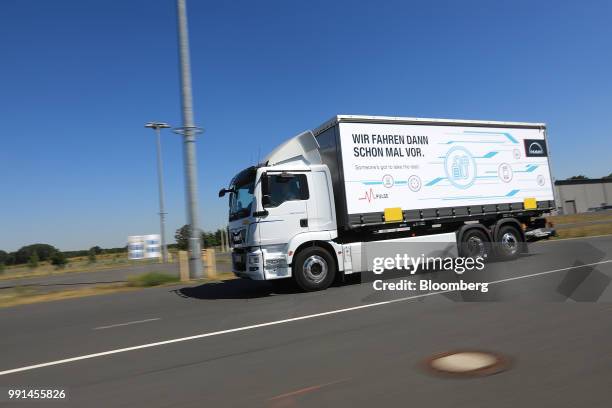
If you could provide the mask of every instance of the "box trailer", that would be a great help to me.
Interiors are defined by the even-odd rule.
[[[458,255],[469,256],[513,258],[525,250],[526,232],[542,226],[541,215],[555,208],[545,124],[347,115],[338,115],[312,131],[304,132],[277,147],[263,162],[240,172],[220,194],[230,193],[230,233],[233,255],[233,270],[236,275],[253,279],[276,279],[292,277],[305,291],[326,288],[336,275],[364,271],[371,267],[371,258],[410,245],[411,250],[433,253],[454,247]]]

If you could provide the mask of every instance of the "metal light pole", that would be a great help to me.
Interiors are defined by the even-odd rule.
[[[189,264],[190,276],[197,279],[203,277],[201,253],[201,234],[198,221],[197,182],[197,173],[195,145],[195,135],[200,130],[194,125],[192,99],[191,76],[188,33],[185,0],[177,0],[177,9],[179,52],[181,79],[182,111],[183,127],[175,131],[183,135],[184,143],[184,161],[186,184],[187,217],[190,227],[189,250]]]
[[[162,251],[162,259],[163,263],[168,263],[168,254],[165,233],[165,215],[166,215],[164,203],[163,173],[162,159],[161,146],[160,129],[169,128],[171,127],[166,123],[160,122],[148,122],[144,127],[154,129],[156,134],[157,154],[158,188],[159,186],[159,205],[160,227],[160,231]]]

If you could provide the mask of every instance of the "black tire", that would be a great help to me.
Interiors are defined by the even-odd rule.
[[[476,228],[472,228],[463,233],[459,247],[459,256],[466,258],[474,258],[481,257],[486,261],[489,257],[491,253],[491,244],[486,233],[481,230]]]
[[[313,291],[322,290],[328,288],[334,280],[336,273],[336,268],[335,263],[328,251],[320,247],[312,246],[314,247],[308,247],[302,250],[294,257],[293,262],[292,274],[295,282],[299,288],[305,291]]]
[[[509,260],[518,257],[520,253],[522,253],[524,249],[524,241],[521,234],[518,229],[511,225],[505,225],[498,229],[495,239],[496,247],[496,255],[502,260]]]

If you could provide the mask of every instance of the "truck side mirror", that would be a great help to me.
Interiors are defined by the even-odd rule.
[[[262,205],[264,208],[269,205],[271,204],[271,196],[266,194],[262,196]]]
[[[219,192],[218,195],[219,197],[223,197],[226,193],[230,193],[235,191],[234,190],[233,188],[229,189],[222,188]]]

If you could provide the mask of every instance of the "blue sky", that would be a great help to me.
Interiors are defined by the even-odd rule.
[[[216,193],[237,172],[287,138],[340,113],[547,122],[555,178],[581,174],[596,178],[612,173],[612,107],[611,1],[511,1],[370,1],[366,2],[306,1],[188,1],[196,123],[206,130],[197,142],[201,227],[212,231],[226,220],[226,200],[218,199]],[[174,0],[3,0],[0,9],[0,113],[2,120],[0,147],[0,249],[13,250],[34,242],[50,243],[64,250],[125,245],[127,235],[158,232],[155,148],[152,132],[142,126],[148,120],[161,120],[180,127],[180,116]],[[168,131],[163,137],[169,236],[185,222],[184,187],[180,137]]]

